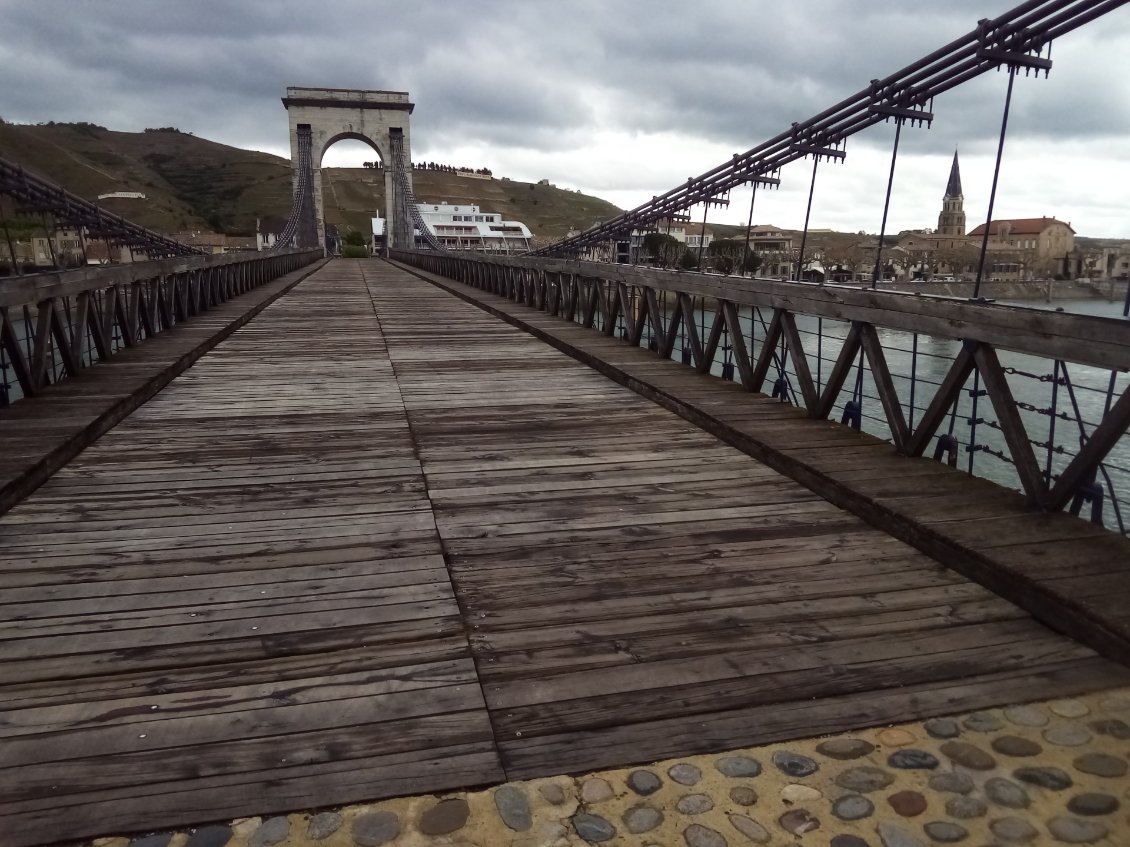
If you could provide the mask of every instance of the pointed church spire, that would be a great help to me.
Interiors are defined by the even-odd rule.
[[[955,151],[945,195],[946,198],[954,198],[962,195],[960,173],[957,149]]]

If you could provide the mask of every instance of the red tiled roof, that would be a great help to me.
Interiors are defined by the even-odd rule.
[[[990,236],[999,233],[1001,225],[1008,225],[1010,234],[1019,235],[1039,234],[1053,224],[1062,224],[1074,232],[1070,225],[1053,218],[1042,217],[1040,218],[994,220],[990,222]],[[969,233],[969,235],[983,235],[985,231],[985,224],[981,224]]]

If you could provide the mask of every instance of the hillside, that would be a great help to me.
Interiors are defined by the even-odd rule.
[[[72,191],[138,223],[168,234],[186,230],[212,230],[234,235],[253,235],[256,217],[288,217],[291,205],[290,161],[269,154],[230,147],[169,128],[138,133],[119,132],[88,124],[17,125],[0,122],[0,156],[25,166]],[[544,185],[500,179],[485,180],[432,171],[414,171],[415,192],[420,201],[479,204],[483,209],[525,222],[537,236],[553,240],[564,235],[571,226],[583,228],[619,213],[619,208],[597,198]],[[324,169],[323,182],[327,222],[370,232],[370,218],[384,212],[384,171],[365,169]],[[147,199],[111,199],[96,201],[98,193],[132,191],[145,193]]]

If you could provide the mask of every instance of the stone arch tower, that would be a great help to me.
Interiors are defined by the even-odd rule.
[[[409,117],[414,108],[407,92],[288,87],[283,103],[288,112],[294,189],[300,185],[300,130],[309,133],[311,144],[312,187],[314,220],[310,222],[308,238],[316,236],[316,244],[303,244],[303,226],[299,228],[299,246],[325,246],[325,223],[321,168],[322,157],[329,147],[343,139],[359,140],[370,145],[384,164],[386,233],[391,237],[404,231],[397,218],[390,138],[390,131],[399,130],[402,134],[406,176],[411,186]]]

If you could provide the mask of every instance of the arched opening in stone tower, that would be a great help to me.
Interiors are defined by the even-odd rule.
[[[327,139],[320,161],[327,247],[336,253],[334,247],[351,232],[362,234],[367,245],[372,243],[373,219],[385,217],[385,163],[372,143],[359,134],[342,133]],[[315,158],[315,167],[320,165]]]

